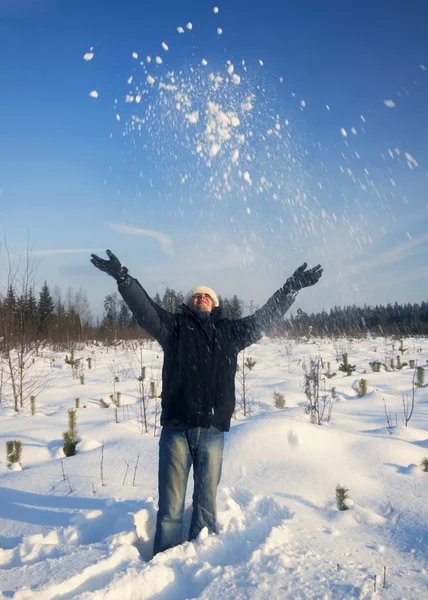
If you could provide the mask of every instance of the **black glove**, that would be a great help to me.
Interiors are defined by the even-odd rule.
[[[127,268],[121,265],[121,264],[117,257],[107,248],[106,253],[109,258],[109,260],[102,259],[95,254],[91,254],[91,263],[100,270],[105,272],[111,276],[119,283],[123,282],[129,277]]]
[[[314,285],[318,282],[323,272],[321,265],[317,265],[317,266],[311,269],[306,270],[307,266],[307,263],[305,263],[300,266],[286,282],[284,286],[284,290],[288,292],[299,291],[300,289]]]

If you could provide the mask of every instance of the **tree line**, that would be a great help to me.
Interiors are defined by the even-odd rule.
[[[308,314],[299,309],[296,314],[283,321],[274,333],[278,335],[286,334],[292,337],[307,335],[322,336],[335,336],[350,335],[359,336],[368,332],[374,335],[423,335],[428,334],[428,302],[424,301],[420,303],[393,304],[370,306],[365,305],[361,307],[354,305],[342,307],[335,306],[328,312],[324,310],[320,312]]]
[[[90,310],[87,294],[82,288],[75,293],[70,287],[64,297],[57,286],[51,291],[46,280],[37,296],[33,287],[29,286],[19,290],[17,286],[10,282],[4,295],[0,291],[0,350],[20,344],[31,342],[67,343],[92,339],[126,339],[138,337],[144,337],[144,333],[118,292],[111,293],[106,296],[103,303],[103,315],[94,319]],[[171,312],[176,312],[185,301],[183,293],[167,287],[162,297],[157,292],[153,299],[160,306]],[[235,295],[232,299],[219,297],[224,315],[234,319],[242,318],[244,303]]]
[[[64,297],[58,287],[51,290],[46,280],[37,296],[31,285],[20,290],[12,281],[3,295],[0,291],[0,350],[8,346],[15,347],[20,343],[47,341],[53,343],[67,343],[92,339],[129,339],[145,335],[117,291],[104,298],[102,317],[93,318],[85,290],[74,291],[70,288]],[[296,314],[292,314],[269,334],[274,336],[285,335],[296,337],[310,334],[321,336],[360,335],[369,332],[376,335],[389,334],[405,335],[428,334],[428,301],[417,304],[392,304],[360,307],[356,306],[335,307],[330,310],[308,314],[299,309]],[[171,312],[176,312],[185,299],[183,293],[167,287],[162,297],[157,292],[153,299],[160,306]],[[224,316],[234,319],[244,316],[244,302],[235,295],[231,298],[218,296]],[[245,312],[250,315],[256,308],[251,302]]]

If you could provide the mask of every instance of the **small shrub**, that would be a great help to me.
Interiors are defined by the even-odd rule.
[[[76,397],[75,400],[75,407],[76,409],[80,408],[80,397]]]
[[[6,450],[7,464],[9,465],[15,463],[21,464],[22,452],[22,442],[18,440],[7,440],[6,443]]]
[[[424,457],[421,462],[421,467],[423,472],[427,472],[428,474],[428,458],[426,457]]]
[[[74,348],[72,348],[70,354],[70,356],[66,355],[65,360],[65,362],[73,367],[75,362],[74,353]]]
[[[281,409],[285,408],[286,404],[286,400],[284,394],[278,391],[274,391],[273,393],[274,399],[274,404],[276,408]]]
[[[400,341],[400,345],[399,350],[401,353],[402,354],[408,349],[404,348],[403,344],[403,340],[401,339]]]
[[[360,379],[359,382],[357,392],[359,397],[361,397],[367,394],[368,384],[367,380],[365,379]]]
[[[251,371],[254,367],[255,366],[257,361],[254,360],[250,357],[248,357],[244,363],[247,368]]]
[[[415,360],[413,359],[409,359],[409,366],[411,369],[415,368]]]
[[[63,437],[64,443],[63,450],[66,457],[74,456],[76,453],[76,448],[78,440],[77,435],[77,416],[76,409],[68,409],[68,430],[63,433]]]
[[[373,372],[380,372],[381,366],[383,364],[379,361],[373,361],[369,363]]]
[[[418,366],[417,369],[417,373],[416,386],[419,387],[423,387],[424,385],[425,375],[425,371],[423,366]]]
[[[336,504],[339,511],[344,511],[349,509],[351,504],[350,502],[350,497],[348,493],[350,490],[339,484],[336,487]]]
[[[109,403],[107,402],[102,398],[99,400],[101,408],[107,408],[109,407]]]
[[[390,360],[390,368],[393,370],[395,370],[395,362],[393,356]]]
[[[86,375],[82,374],[79,376],[80,382],[81,383],[79,384],[84,385],[85,381],[85,376]]]
[[[88,369],[91,369],[92,367],[92,359],[93,358],[89,357],[86,359],[88,364]]]
[[[347,374],[349,377],[356,368],[356,365],[350,365],[348,361],[348,353],[344,353],[342,357],[343,361],[339,366],[339,370]]]
[[[138,381],[143,382],[145,380],[146,374],[146,367],[142,366],[144,367],[141,367],[141,373],[139,377],[138,376]]]
[[[333,386],[331,389],[331,395],[332,399],[336,399],[337,397],[337,392],[336,387]]]
[[[336,372],[331,372],[331,369],[330,362],[327,362],[327,369],[325,373],[324,372],[325,377],[329,379],[334,377],[337,375]]]
[[[403,369],[402,368],[401,358],[400,355],[397,355],[397,369],[399,370]]]
[[[36,413],[36,396],[32,395],[30,397],[30,406],[31,414],[33,417]]]

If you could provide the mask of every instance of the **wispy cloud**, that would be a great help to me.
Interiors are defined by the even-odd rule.
[[[356,267],[359,269],[370,269],[387,266],[398,262],[405,259],[407,260],[411,257],[421,252],[427,250],[423,247],[428,243],[428,234],[425,234],[418,237],[411,239],[407,242],[398,245],[382,253],[376,254],[374,252],[369,260],[356,262]]]
[[[202,260],[186,267],[189,271],[204,272],[210,272],[227,269],[241,268],[250,266],[254,261],[254,251],[248,246],[240,246],[233,244],[234,245],[229,245],[224,248],[225,252],[220,256],[216,253],[219,258],[209,261]]]
[[[89,254],[97,252],[104,252],[105,250],[104,248],[100,249],[100,248],[95,249],[91,248],[79,248],[77,249],[56,249],[34,250],[31,251],[31,255],[38,256],[49,256],[65,254],[83,254],[81,253]]]
[[[171,238],[165,234],[161,232],[152,230],[144,229],[126,225],[121,224],[109,223],[110,228],[121,233],[152,238],[158,241],[161,247],[162,251],[168,254],[173,254],[173,243]]]
[[[389,287],[397,285],[401,285],[409,282],[423,280],[428,280],[428,266],[423,266],[418,268],[409,270],[405,272],[400,271],[399,273],[393,274],[389,273],[383,277],[377,278],[370,284],[372,288],[381,288]]]

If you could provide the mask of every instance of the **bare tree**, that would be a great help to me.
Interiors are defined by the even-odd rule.
[[[415,381],[417,370],[415,367],[412,380],[411,398],[407,392],[406,395],[402,394],[402,398],[404,418],[405,427],[407,427],[408,423],[412,417],[415,405],[416,379]]]
[[[254,401],[254,397],[252,392],[255,382],[251,384],[249,382],[249,374],[257,363],[247,354],[246,349],[244,349],[240,354],[240,364],[237,364],[236,378],[240,384],[238,388],[239,397],[237,404],[243,415],[246,416],[250,413]]]
[[[37,339],[34,314],[31,314],[30,306],[34,288],[36,270],[37,266],[31,258],[31,252],[28,246],[23,266],[13,260],[5,242],[0,247],[6,257],[7,269],[5,290],[0,289],[0,330],[2,366],[0,370],[4,371],[2,390],[3,397],[12,401],[15,411],[19,411],[23,409],[26,402],[32,395],[36,395],[47,385],[51,376],[50,369],[42,367],[36,363],[41,344]]]

